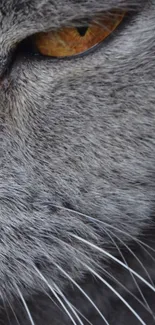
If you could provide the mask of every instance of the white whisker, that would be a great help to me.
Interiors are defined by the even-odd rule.
[[[66,303],[73,313],[81,325],[84,325],[82,321],[76,312],[73,306],[72,305],[65,296],[56,284],[52,281],[54,285],[54,286],[57,291],[62,297]]]
[[[69,304],[76,310],[78,314],[80,314],[83,318],[84,319],[91,325],[93,325],[79,310],[71,303]],[[62,313],[63,309],[59,306],[58,305],[46,291],[45,293],[47,296],[52,302],[53,303],[57,306],[58,309],[59,307],[59,311],[60,309]]]
[[[141,291],[139,284],[138,286],[138,282],[137,282],[135,277],[134,276],[130,271],[129,269],[129,272],[139,292],[146,306],[147,310],[149,310],[152,315],[153,315],[152,311],[142,292],[142,289]],[[110,229],[109,231],[105,230],[107,235],[109,236],[111,240],[114,244],[123,260],[126,265],[128,266],[128,264],[124,256],[119,247],[113,238],[109,233],[109,232],[111,233]],[[130,251],[131,251],[133,255],[139,262],[141,265],[141,262],[139,260],[126,244],[115,235],[113,235],[117,238],[116,239],[120,240],[123,245]],[[146,273],[147,275],[147,271],[146,269]]]
[[[134,294],[119,281],[119,280],[106,270],[102,268],[96,263],[94,262],[93,264],[95,265],[103,272],[109,277],[115,281],[117,283],[129,294],[133,297],[134,297],[134,299],[138,301],[141,306],[152,315],[152,311],[150,312],[150,307],[148,311],[148,307]]]
[[[3,297],[2,291],[0,294],[2,299],[5,312],[9,323],[11,325],[10,317],[9,316],[5,302],[4,295]]]
[[[154,287],[154,285],[153,281],[150,275],[143,264],[140,260],[130,248],[126,243],[117,236],[114,234],[114,235],[127,249],[134,257],[138,262],[141,266],[148,278]]]
[[[15,285],[16,287],[16,289],[19,295],[24,306],[27,313],[29,319],[31,323],[31,325],[35,325],[35,324],[32,317],[26,302],[19,288],[17,288],[19,287]]]
[[[144,271],[150,281],[154,288],[154,284],[151,277],[143,264],[140,260],[130,248],[129,246],[128,248],[128,245],[124,243],[120,238],[115,235],[118,240],[120,240],[120,241],[128,250],[134,257],[137,260],[141,267]],[[153,317],[154,319],[155,317],[145,297],[140,288],[140,287],[137,282],[133,274],[130,272],[136,285],[138,290],[146,305]],[[123,255],[123,259],[126,263],[126,261]],[[127,262],[126,264],[128,265]]]
[[[100,277],[95,271],[85,264],[86,263],[81,262],[87,269],[97,277],[118,296],[119,298],[130,310],[137,318],[141,323],[142,325],[146,325],[146,324],[136,312],[127,302],[111,285],[105,280]],[[83,294],[83,291],[75,281],[62,269],[59,265],[55,264],[58,269],[65,275],[70,279],[70,281],[76,285]],[[84,294],[85,296],[85,291]],[[89,296],[88,298],[90,299]]]
[[[145,249],[148,248],[150,250],[155,253],[155,249],[154,249],[142,241],[140,239],[136,238],[130,234],[125,231],[118,228],[103,221],[99,220],[96,221],[97,222],[102,223],[104,225],[109,228],[113,228],[111,229],[115,230],[120,233],[124,234],[130,238],[138,244],[151,258],[155,263],[155,258],[153,258],[153,256]],[[93,219],[94,221],[96,220],[94,218],[90,217],[92,221]],[[145,246],[146,248],[142,247]]]
[[[80,309],[78,309],[73,305],[72,304],[73,308],[78,312],[76,313],[80,313],[78,314],[91,325],[93,325],[83,314],[78,310]]]
[[[40,277],[43,281],[48,287],[58,301],[63,308],[66,313],[67,314],[74,325],[77,325],[71,314],[70,314],[68,310],[64,304],[61,300],[60,298],[53,288],[48,282],[41,272],[34,266],[34,268]]]
[[[72,234],[71,235],[71,236],[84,243],[88,245],[96,250],[97,250],[105,255],[117,263],[122,266],[133,274],[149,287],[154,293],[155,291],[155,287],[154,287],[146,280],[139,274],[124,263],[114,256],[105,250],[86,240],[76,235]]]
[[[135,316],[140,322],[143,325],[147,325],[142,319],[130,305],[111,285],[98,274],[91,268],[84,263],[81,263],[93,274],[104,284],[121,300],[128,308]]]
[[[52,302],[59,310],[63,311],[63,310],[54,300],[50,295],[50,294],[44,291],[45,294]]]
[[[128,246],[126,243],[117,236],[114,233],[113,236],[115,236],[117,240],[119,240],[123,246],[125,246],[130,253],[131,253],[141,266],[144,271],[148,277],[150,281],[153,285],[154,287],[154,284],[149,274],[144,266],[137,256],[134,253]],[[154,319],[154,316],[150,307],[141,290],[139,285],[134,276],[129,269],[129,272],[139,292],[148,310],[149,310],[153,317]],[[109,233],[110,232],[111,234],[111,231],[109,229],[108,231],[104,229],[105,233],[109,236],[111,240],[117,249],[125,264],[128,266],[128,264],[124,256],[119,247],[114,239]]]
[[[79,290],[87,299],[92,305],[98,313],[100,316],[104,321],[106,325],[109,325],[109,323],[98,308],[95,304],[91,299],[85,292],[77,283],[74,279],[63,270],[59,265],[55,263],[55,266],[70,280]]]
[[[111,228],[116,231],[126,235],[127,236],[133,240],[137,243],[138,243],[140,247],[144,248],[143,246],[147,247],[149,249],[153,252],[155,253],[155,249],[154,249],[142,241],[140,239],[136,238],[124,230],[122,230],[113,225],[110,224],[105,222],[105,221],[100,220],[85,214],[77,211],[73,209],[72,209],[57,205],[54,205],[52,206],[58,209],[70,212],[78,215],[82,217],[86,218],[94,223],[100,223],[109,228]],[[145,250],[147,253],[153,260],[155,263],[155,257],[154,259],[150,253],[145,249]]]
[[[8,298],[6,296],[6,299],[10,307],[10,309],[11,309],[14,316],[18,325],[20,325],[19,321],[15,312]]]
[[[135,295],[128,289],[117,279],[110,273],[104,269],[98,264],[93,260],[91,260],[91,259],[87,257],[90,261],[92,264],[97,266],[97,268],[99,268],[110,277],[117,283],[128,293],[138,301],[140,305],[144,307],[143,308],[147,311],[154,317],[153,312],[152,314],[152,310],[151,310],[149,305],[145,303],[145,304]],[[64,245],[69,247],[70,249],[71,245],[65,242],[58,238],[56,238],[57,240],[58,241],[62,243]],[[85,257],[85,255],[81,252],[79,253]],[[58,265],[55,264],[55,265],[61,269]],[[75,258],[79,260],[79,262],[81,262],[77,257]],[[78,252],[80,252],[77,249],[75,250]],[[145,301],[145,296],[144,298],[144,303]],[[62,271],[64,271],[63,269]]]

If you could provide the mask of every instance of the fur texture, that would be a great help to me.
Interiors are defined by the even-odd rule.
[[[33,319],[36,325],[69,325],[71,321],[65,312],[60,310],[45,293],[54,298],[47,285],[36,271],[36,267],[50,284],[56,283],[66,296],[93,325],[105,324],[103,320],[88,300],[61,271],[56,265],[60,266],[87,293],[107,319],[110,325],[141,324],[133,314],[109,288],[93,276],[87,267],[92,268],[112,285],[136,311],[147,325],[155,324],[153,317],[126,289],[144,302],[139,291],[141,290],[151,309],[155,314],[155,293],[138,279],[136,284],[131,273],[102,253],[73,236],[76,235],[102,248],[128,265],[149,282],[144,267],[155,282],[155,267],[154,262],[143,247],[137,243],[138,239],[155,248],[154,232],[155,190],[155,88],[155,0],[149,0],[13,0],[0,0],[0,71],[1,75],[0,90],[0,260],[0,285],[1,305],[0,324],[17,323],[16,317],[12,311],[10,304],[14,310],[21,325],[31,324],[20,297],[20,292],[26,301]],[[69,60],[54,60],[15,50],[15,46],[34,33],[73,24],[78,20],[92,17],[94,13],[122,7],[131,13],[127,21],[100,47],[88,55]],[[104,268],[126,287],[124,288],[104,273]],[[131,248],[141,263],[131,254]],[[130,252],[123,243],[129,246]],[[3,311],[4,305],[8,312]],[[82,318],[84,324],[88,323]]]

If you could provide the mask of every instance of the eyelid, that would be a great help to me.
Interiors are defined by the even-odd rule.
[[[111,12],[105,13],[98,17],[94,18],[90,23],[85,29],[84,34],[79,33],[80,27],[66,27],[46,33],[42,32],[42,33],[35,34],[33,38],[35,46],[39,53],[45,56],[62,58],[65,57],[75,57],[84,53],[84,52],[88,53],[88,51],[96,46],[107,38],[118,26],[122,21],[125,15],[125,11],[115,11]]]
[[[26,39],[18,45],[23,54],[27,56],[32,57],[32,56],[38,60],[44,60],[42,59],[51,60],[67,60],[74,59],[82,57],[99,50],[99,48],[100,48],[114,37],[117,35],[115,31],[117,30],[119,31],[124,26],[123,21],[125,22],[127,16],[125,11],[121,12],[121,18],[116,26],[112,30],[108,35],[98,42],[93,44],[92,42],[91,46],[85,47],[84,51],[79,52],[77,53],[73,53],[70,55],[61,56],[53,55],[53,51],[51,56],[45,53],[41,53],[35,41],[36,36],[37,37],[38,33],[36,34],[33,35]],[[55,29],[51,31],[39,33],[39,35],[47,36],[48,32],[50,34],[57,32],[59,33],[60,30],[66,31],[70,28],[72,30],[78,30],[79,26],[81,28],[80,24],[76,24],[79,25],[75,27],[69,26],[71,27],[65,27],[57,30]],[[114,14],[111,13],[111,17],[114,17]],[[105,12],[106,20],[108,16]],[[81,42],[83,41],[83,37],[81,37]],[[52,42],[52,46],[55,46],[54,42],[53,44]],[[80,34],[78,40],[79,43],[80,36]],[[102,17],[101,13],[99,17]],[[118,17],[118,12],[117,15]],[[92,22],[95,20],[91,21]]]

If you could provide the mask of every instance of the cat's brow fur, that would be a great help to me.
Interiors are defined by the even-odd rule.
[[[18,286],[27,302],[36,325],[45,325],[70,324],[68,316],[60,311],[45,294],[49,290],[35,271],[34,264],[38,267],[49,283],[55,282],[75,306],[95,325],[103,324],[103,321],[87,300],[55,267],[56,262],[75,280],[79,283],[108,319],[110,325],[139,324],[137,320],[109,290],[89,276],[80,260],[92,267],[92,261],[109,271],[133,293],[139,294],[130,273],[113,264],[95,250],[75,239],[71,235],[76,234],[120,257],[117,249],[106,233],[104,224],[91,222],[84,214],[118,228],[123,232],[111,231],[132,248],[155,281],[154,263],[132,238],[140,238],[155,247],[154,233],[155,163],[155,0],[23,0],[1,0],[0,7],[0,72],[1,76],[0,87],[0,293],[7,306],[9,298],[21,325],[29,325],[29,320],[19,301]],[[25,38],[37,32],[74,23],[78,20],[93,17],[96,12],[109,11],[113,8],[122,8],[130,11],[130,16],[121,28],[114,32],[113,36],[99,48],[88,55],[70,60],[54,60],[18,53],[10,60],[14,47]],[[152,318],[142,307],[117,284],[112,283],[145,321],[147,325],[151,324]],[[138,263],[122,244],[122,251],[130,266],[143,276],[146,274]],[[150,304],[151,309],[155,312],[154,294],[138,282]],[[7,314],[0,312],[0,324],[8,324]],[[8,304],[8,312],[12,325],[16,323],[15,318]],[[74,209],[82,214],[75,213]]]

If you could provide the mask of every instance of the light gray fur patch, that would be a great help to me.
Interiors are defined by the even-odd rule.
[[[111,250],[112,243],[104,231],[105,225],[100,223],[97,229],[84,214],[99,219],[136,237],[153,223],[155,184],[155,66],[155,1],[113,0],[92,0],[88,1],[64,0],[33,0],[29,1],[5,0],[0,3],[0,67],[5,63],[11,50],[15,44],[31,34],[51,28],[65,25],[78,19],[93,16],[95,12],[108,10],[121,7],[131,9],[131,17],[120,29],[115,31],[111,39],[89,55],[69,60],[55,60],[43,58],[39,60],[34,56],[17,55],[11,67],[0,86],[0,222],[1,226],[0,241],[0,286],[2,291],[12,294],[16,282],[26,295],[38,289],[42,290],[42,282],[35,273],[33,267],[34,263],[39,263],[48,280],[53,280],[63,287],[66,283],[52,263],[57,263],[67,270],[74,279],[81,279],[85,271],[79,260],[84,259],[87,264],[90,258],[99,261],[100,257],[94,250],[75,240],[70,235],[74,233]],[[130,241],[127,235],[120,233],[120,238],[126,242]],[[68,211],[70,207],[82,214]],[[55,205],[61,209],[54,209]],[[114,253],[116,248],[112,247]]]

